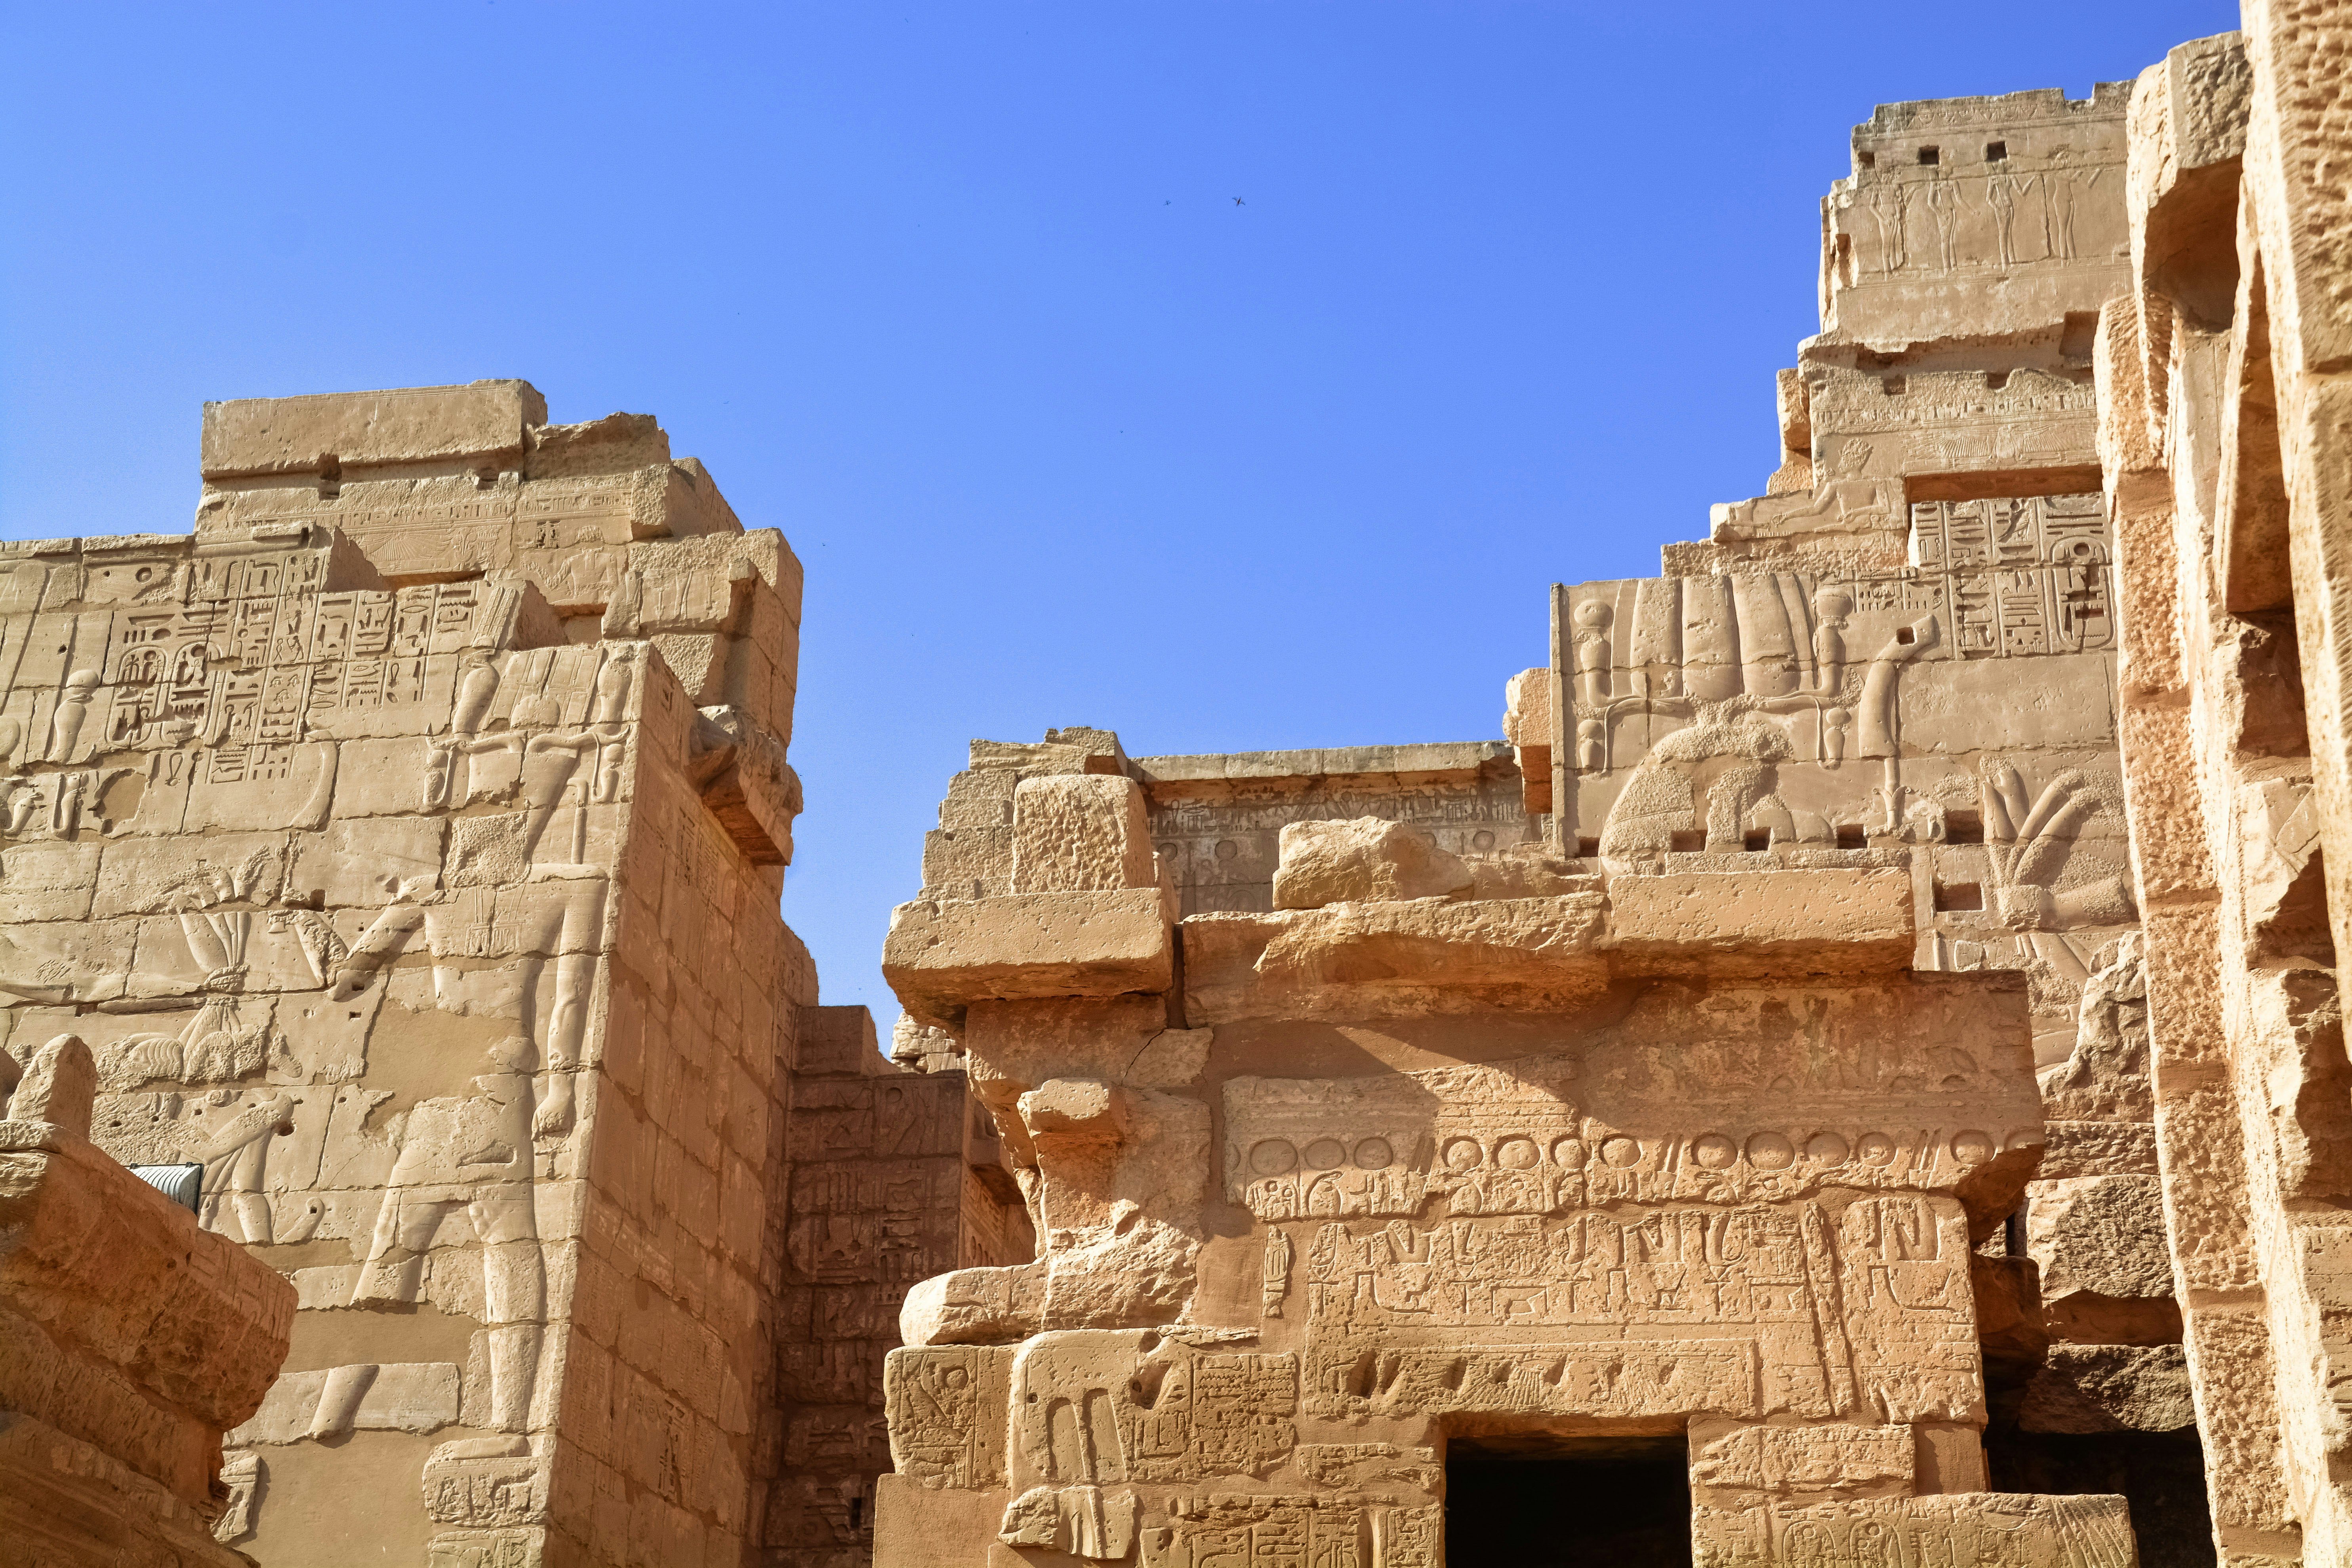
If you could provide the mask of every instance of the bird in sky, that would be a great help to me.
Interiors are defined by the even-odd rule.
[[[1243,198],[1236,196],[1233,198],[1234,205],[1245,205]]]

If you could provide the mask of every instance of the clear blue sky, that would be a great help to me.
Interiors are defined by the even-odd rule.
[[[1755,494],[1776,458],[1769,374],[1815,325],[1817,203],[1875,102],[2128,79],[2177,41],[2236,26],[2230,5],[2146,0],[2024,6],[1288,3],[258,5],[13,5],[0,57],[0,533],[10,538],[187,529],[202,400],[523,376],[562,421],[648,411],[709,468],[748,525],[782,527],[808,568],[796,763],[808,789],[783,909],[818,957],[826,999],[897,1012],[876,970],[889,907],[917,889],[920,837],[970,736],[1033,740],[1049,724],[1115,727],[1134,754],[1496,737],[1506,677],[1542,658],[1546,583],[1655,572],[1659,543],[1704,533],[1707,503]]]

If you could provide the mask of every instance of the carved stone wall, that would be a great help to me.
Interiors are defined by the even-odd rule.
[[[222,1434],[254,1415],[286,1350],[295,1292],[284,1279],[221,1237],[205,1234],[187,1209],[98,1150],[89,1140],[98,1073],[87,1043],[68,1033],[0,1057],[0,1527],[7,1563],[82,1568],[131,1562],[229,1567],[248,1561],[214,1539],[240,1532],[252,1479],[239,1456],[224,1462]]]
[[[806,1231],[793,1213],[797,1067],[817,1100],[844,1071],[892,1069],[838,1048],[845,1009],[820,1009],[808,955],[775,914],[801,792],[786,759],[796,661],[800,569],[777,532],[744,531],[702,470],[644,416],[551,426],[535,390],[507,383],[207,405],[196,532],[12,545],[0,552],[0,1022],[13,1050],[71,1029],[94,1053],[97,1144],[122,1161],[202,1165],[202,1224],[287,1276],[299,1296],[281,1375],[231,1437],[221,1539],[267,1564],[382,1556],[446,1568],[632,1561],[862,1562],[865,1520],[843,1517],[837,1542],[804,1531],[797,1500],[814,1487],[862,1511],[879,1440],[802,1417],[812,1377],[862,1405],[888,1343],[870,1303],[811,1312]],[[858,1224],[919,1232],[898,1273],[961,1261],[963,1152],[915,1141],[910,1173],[948,1172],[940,1192],[860,1191]],[[961,1079],[912,1079],[874,1094],[913,1098],[960,1127]],[[861,1255],[845,1275],[887,1288]]]
[[[2341,53],[2352,44],[2352,17],[2340,6],[2284,6],[2250,0],[2243,33],[2185,43],[2141,75],[2131,96],[2126,185],[2132,276],[2103,311],[2098,349],[2101,452],[2126,594],[2120,731],[2140,896],[2147,909],[2146,1014],[2154,1062],[2154,1163],[2186,1324],[2186,1383],[2209,1444],[2208,1488],[2223,1562],[2335,1563],[2352,1554],[2352,1508],[2339,1458],[2347,1413],[2343,1280],[2352,1252],[2342,1213],[2352,1190],[2352,1072],[2343,1037],[2336,956],[2352,932],[2343,678],[2346,517],[2346,227],[2343,194],[2316,172],[2347,155]]]
[[[2148,1059],[2162,911],[2128,813],[2120,657],[2134,601],[2101,472],[2097,312],[2132,275],[2125,183],[2127,83],[2079,100],[2047,92],[1882,108],[1824,206],[1823,328],[1778,384],[1781,460],[1761,497],[1713,509],[1706,540],[1666,547],[1662,576],[1554,589],[1551,662],[1510,680],[1505,753],[1479,744],[1135,760],[1105,731],[1055,731],[1036,746],[977,742],[927,850],[924,892],[895,915],[884,970],[908,1008],[901,1054],[966,1066],[1019,1173],[1042,1249],[1033,1264],[956,1269],[910,1291],[886,1382],[896,1471],[880,1492],[879,1550],[895,1563],[962,1563],[994,1545],[1030,1563],[1439,1564],[1449,1455],[1567,1453],[1593,1439],[1684,1436],[1698,1562],[2115,1563],[2210,1532],[2201,1498],[2109,1462],[2110,1486],[2085,1485],[2085,1454],[2200,1458]]]

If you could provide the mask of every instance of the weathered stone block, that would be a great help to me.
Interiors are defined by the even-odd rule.
[[[1172,947],[1167,910],[1158,888],[1020,895],[976,900],[927,900],[898,906],[885,946],[883,973],[919,1019],[950,1025],[972,1001],[1165,991],[1171,982]]]
[[[509,466],[522,455],[525,426],[546,424],[545,399],[525,381],[488,381],[459,385],[207,403],[204,409],[201,468],[206,479],[318,471],[323,458],[352,468],[441,460],[476,460]]]
[[[1126,777],[1080,774],[1021,779],[1013,797],[1011,892],[1016,895],[1111,890],[1156,887],[1159,877],[1140,787]]]
[[[1439,848],[1431,834],[1376,817],[1352,820],[1302,822],[1285,825],[1280,834],[1280,858],[1274,878],[1274,906],[1278,910],[1308,910],[1334,903],[1445,897],[1471,891],[1474,876],[1459,858]]]

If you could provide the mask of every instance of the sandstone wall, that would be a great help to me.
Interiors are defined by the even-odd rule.
[[[2344,832],[2338,561],[2346,498],[2331,486],[2342,437],[2327,412],[2338,378],[2329,334],[2341,335],[2339,205],[2312,175],[2317,159],[2342,155],[2346,130],[2326,110],[2348,30],[2332,10],[2247,5],[2246,33],[2185,43],[2142,74],[2131,98],[2126,187],[2132,273],[2102,314],[2098,384],[2105,489],[2126,583],[2124,752],[2138,886],[2149,910],[2147,977],[2162,1189],[2221,1556],[2225,1563],[2337,1562],[2352,1552],[2352,1522],[2335,1457],[2343,1443],[2341,1285],[2348,1085],[2335,967],[2347,904],[2326,847]]]
[[[1781,460],[1759,498],[1714,508],[1706,540],[1665,548],[1664,576],[1554,589],[1551,663],[1511,679],[1503,748],[1473,744],[1132,760],[1108,731],[1055,730],[1037,746],[976,742],[926,849],[924,891],[895,916],[884,969],[907,1007],[901,1058],[964,1066],[1003,1135],[1042,1243],[1034,1264],[948,1273],[910,1292],[887,1379],[893,1454],[877,1539],[895,1561],[1300,1562],[1399,1567],[1444,1560],[1445,1465],[1678,1436],[1687,1456],[1693,1548],[1708,1563],[2005,1560],[2118,1564],[2210,1535],[2192,1382],[2159,1153],[2172,1146],[2149,1066],[2154,987],[2179,933],[2142,873],[2126,776],[2135,584],[2102,481],[2099,310],[2131,277],[2129,83],[2078,100],[2047,91],[1882,108],[1823,206],[1823,329],[1777,383]],[[2256,1475],[2260,1438],[2212,1436],[2216,1476]]]
[[[125,1563],[219,1565],[247,1562],[214,1538],[241,1531],[240,1466],[224,1463],[222,1434],[254,1415],[285,1351],[295,1302],[291,1286],[225,1239],[204,1233],[190,1212],[89,1142],[98,1066],[85,1041],[65,1034],[0,1058],[0,1562],[71,1568]]]
[[[812,1367],[860,1412],[889,1342],[872,1306],[814,1314],[793,1173],[841,1152],[794,1142],[797,1066],[820,1101],[839,1075],[892,1071],[836,1047],[845,1010],[821,1008],[807,953],[774,913],[801,795],[786,756],[795,675],[800,571],[780,534],[744,531],[705,473],[644,416],[556,427],[525,383],[208,405],[195,534],[41,542],[0,551],[0,1024],[13,1050],[71,1028],[95,1053],[97,1144],[122,1161],[203,1166],[202,1223],[292,1279],[291,1348],[244,1350],[269,1393],[231,1435],[221,1539],[267,1563],[371,1555],[450,1568],[563,1562],[863,1562],[870,1476],[885,1462],[866,1415],[826,1425],[805,1416]],[[940,1190],[868,1194],[858,1223],[912,1227],[924,1271],[964,1260],[957,1190],[979,1180],[961,1142],[900,1149]],[[881,1289],[911,1266],[864,1237],[850,1272]],[[960,1127],[961,1079],[899,1089]]]

